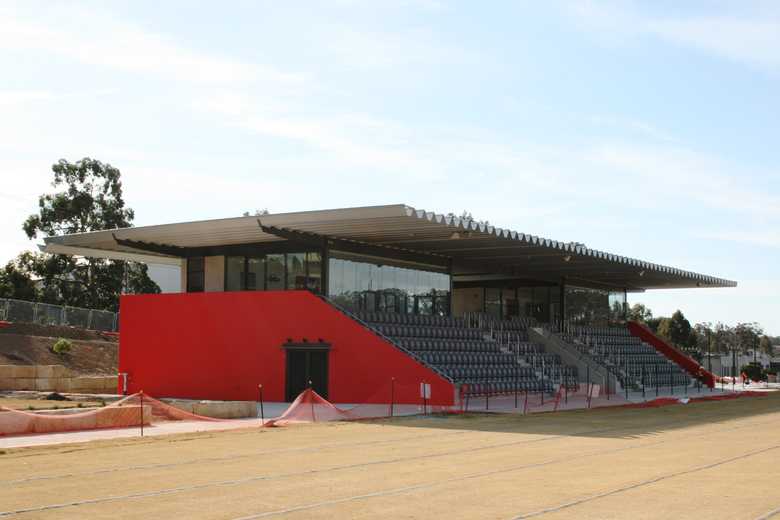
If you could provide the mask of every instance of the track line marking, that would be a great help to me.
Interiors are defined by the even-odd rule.
[[[756,518],[755,520],[768,520],[777,516],[780,515],[780,508],[777,508],[762,515]]]
[[[669,479],[710,469],[780,448],[780,444],[769,447],[752,451],[744,454],[715,462],[663,475],[593,495],[561,504],[560,505],[513,517],[513,520],[519,520],[556,512],[585,503],[611,496],[627,491],[635,489]],[[773,513],[780,512],[779,509]]]
[[[213,487],[237,485],[253,482],[308,475],[385,464],[427,459],[519,445],[559,439],[571,436],[567,434],[550,436],[526,441],[516,441],[477,447],[467,450],[457,450],[411,457],[404,457],[311,470],[301,472],[273,475],[262,475],[237,479],[213,482],[124,495],[113,495],[109,496],[0,512],[0,517],[114,501],[145,498],[198,490]],[[530,464],[478,473],[396,489],[381,491],[363,496],[349,497],[301,506],[287,510],[273,511],[243,518],[258,518],[329,505],[346,501],[369,498],[386,494],[397,494],[454,482],[544,466],[595,456],[659,445],[676,440],[672,438],[638,445],[592,452],[576,456],[571,456]],[[589,430],[576,433],[576,435],[586,435],[625,430],[645,429],[647,425],[642,426]],[[756,426],[752,423],[728,428],[723,428],[701,434],[705,436]]]

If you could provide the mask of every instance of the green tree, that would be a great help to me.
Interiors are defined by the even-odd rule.
[[[659,323],[657,331],[658,334],[679,348],[687,350],[693,350],[696,346],[696,337],[692,333],[692,328],[690,322],[686,319],[681,311],[677,309],[671,318],[663,318]]]
[[[30,215],[22,226],[29,238],[131,227],[134,216],[134,211],[124,204],[120,170],[88,157],[74,163],[62,160],[52,166],[54,177],[53,186],[57,192],[39,196],[39,214]],[[118,297],[123,291],[136,293],[159,292],[159,288],[148,276],[145,264],[95,258],[78,258],[62,255],[40,255],[30,254],[25,260],[29,270],[41,280],[44,287],[43,298],[51,302],[83,307],[114,310],[118,310]]]
[[[714,345],[719,352],[727,353],[737,349],[738,343],[734,328],[728,326],[728,325],[718,322],[714,329],[715,334],[714,338]]]
[[[637,303],[630,307],[628,314],[628,319],[634,321],[646,324],[653,318],[653,314],[651,310],[642,303]]]
[[[755,351],[758,349],[760,343],[760,339],[763,334],[763,330],[758,323],[752,322],[747,323],[740,323],[736,325],[734,329],[739,347],[742,352]]]
[[[770,356],[774,354],[773,348],[773,344],[772,340],[769,336],[763,335],[760,340],[760,346],[759,344],[760,351]]]
[[[23,300],[36,301],[40,298],[40,293],[32,273],[28,270],[22,260],[23,254],[13,261],[7,263],[5,267],[0,268],[0,297],[5,298],[11,298]]]

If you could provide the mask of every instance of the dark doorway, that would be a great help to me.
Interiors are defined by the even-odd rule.
[[[314,391],[324,398],[328,399],[328,358],[329,350],[327,346],[291,346],[286,346],[286,401],[291,402],[304,390],[308,388],[310,380]]]

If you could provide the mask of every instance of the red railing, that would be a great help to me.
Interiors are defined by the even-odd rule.
[[[654,347],[660,353],[678,365],[686,371],[692,376],[701,380],[709,387],[713,387],[716,379],[714,375],[703,367],[697,362],[654,334],[645,326],[637,322],[629,321],[627,325],[631,334]]]

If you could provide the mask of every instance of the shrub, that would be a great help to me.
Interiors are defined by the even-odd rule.
[[[63,338],[59,338],[52,347],[52,351],[57,354],[61,355],[69,353],[73,346],[71,341],[67,339]]]
[[[756,363],[750,363],[741,367],[741,373],[745,373],[752,381],[761,381],[766,379],[765,374],[763,368],[760,364]]]

